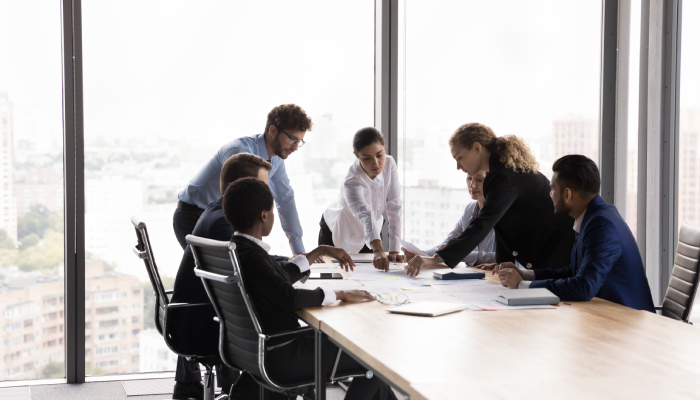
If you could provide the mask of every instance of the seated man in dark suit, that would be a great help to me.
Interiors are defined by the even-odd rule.
[[[568,267],[524,272],[510,263],[504,263],[493,271],[498,274],[503,286],[513,289],[521,288],[547,288],[562,300],[587,301],[597,297],[639,310],[655,312],[651,294],[640,253],[632,233],[614,205],[609,205],[599,196],[600,186],[599,170],[593,161],[583,155],[567,155],[554,162],[550,194],[555,205],[555,213],[571,215],[575,219],[574,228],[577,237]]]
[[[271,232],[275,220],[273,195],[267,185],[253,178],[243,178],[228,186],[223,195],[223,209],[227,220],[236,231],[231,240],[235,245],[246,289],[256,309],[263,332],[267,335],[300,327],[295,311],[307,307],[316,307],[333,303],[337,300],[346,301],[372,300],[373,296],[362,290],[331,290],[323,287],[312,290],[298,289],[292,286],[296,277],[267,253],[269,246],[261,240]],[[313,379],[314,373],[314,335],[303,331],[288,343],[289,338],[281,338],[282,343],[270,343],[277,346],[267,352],[265,360],[266,369],[273,380],[284,383]],[[390,388],[377,378],[355,377],[346,393],[346,399],[397,399]],[[354,264],[345,250],[329,246],[320,246],[304,256],[299,256],[293,260],[300,270],[304,269],[319,256],[327,255],[336,258],[346,269]],[[343,352],[338,367],[339,374],[346,371],[361,372],[363,368]],[[324,356],[328,368],[326,373],[329,378],[339,349],[328,340]]]
[[[212,319],[215,315],[213,307],[202,306],[191,309],[184,309],[173,316],[176,340],[192,354],[218,354],[219,325]],[[185,250],[175,281],[172,303],[209,303],[209,299],[200,278],[194,275],[194,259],[189,246]],[[268,172],[272,168],[269,163],[256,155],[242,153],[231,156],[223,165],[220,176],[220,185],[222,192],[227,185],[240,178],[252,177],[268,183]],[[214,240],[229,241],[234,232],[225,219],[221,205],[222,197],[210,203],[199,219],[193,231],[193,235]],[[173,398],[178,399],[201,399],[203,395],[199,366],[197,362],[178,357]],[[217,366],[217,380],[219,385],[227,393],[238,375],[223,366]],[[280,256],[280,261],[287,259]]]

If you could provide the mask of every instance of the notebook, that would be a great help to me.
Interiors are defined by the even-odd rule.
[[[471,270],[471,269],[462,268],[460,269],[450,269],[438,270],[433,272],[433,278],[443,280],[471,279],[480,279],[485,277],[485,273],[480,271]]]
[[[494,299],[499,302],[511,306],[538,305],[554,305],[559,303],[560,299],[546,288],[534,288],[532,289],[510,289],[498,290],[497,292],[500,296]]]
[[[421,302],[423,303],[409,304],[387,309],[387,311],[393,313],[433,317],[459,311],[469,308],[468,304],[433,302]]]

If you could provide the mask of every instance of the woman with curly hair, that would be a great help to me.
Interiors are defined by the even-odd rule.
[[[468,123],[459,127],[449,139],[449,147],[458,169],[471,175],[483,170],[488,172],[483,184],[485,202],[479,213],[459,236],[451,240],[433,257],[413,257],[409,263],[407,273],[412,276],[416,276],[424,265],[432,265],[442,262],[453,268],[469,254],[493,229],[495,233],[497,263],[512,262],[529,269],[560,268],[568,265],[574,241],[573,220],[570,216],[558,216],[554,214],[554,205],[550,197],[550,182],[539,170],[539,165],[531,151],[522,139],[512,135],[497,137],[491,128],[479,123]],[[497,264],[485,264],[482,268],[491,269]]]

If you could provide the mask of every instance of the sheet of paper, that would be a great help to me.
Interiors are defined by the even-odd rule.
[[[481,286],[486,285],[489,281],[485,279],[474,279],[452,280],[443,280],[435,279],[430,283],[433,285],[442,285],[465,286]]]
[[[493,292],[495,295],[495,290],[502,289],[504,288],[500,285],[487,285],[484,283],[478,283],[448,284],[437,284],[433,283],[432,285],[437,288],[441,291],[446,293],[457,292],[461,292],[477,290],[484,290]]]
[[[304,283],[302,284],[298,282],[294,284],[295,287],[307,289],[314,289],[318,287],[341,287],[349,289],[360,288],[365,287],[362,283],[355,280],[323,280],[309,279]]]
[[[419,256],[429,257],[429,255],[411,243],[404,240],[400,238],[398,238],[401,244],[404,248],[410,252]]]
[[[370,272],[350,272],[349,274],[351,279],[362,281],[394,280],[398,280],[407,281],[414,280],[414,278],[407,275],[405,270],[391,270],[387,272],[376,270]]]
[[[449,295],[442,293],[436,291],[427,293],[423,292],[410,292],[406,293],[411,303],[418,303],[430,301],[435,301],[453,303],[460,303],[459,300]]]

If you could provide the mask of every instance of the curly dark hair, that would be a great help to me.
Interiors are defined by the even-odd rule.
[[[266,125],[264,133],[268,133],[269,127],[272,125],[284,130],[289,129],[298,130],[304,132],[312,130],[313,124],[311,119],[302,108],[294,104],[284,104],[274,108],[268,113]]]
[[[270,211],[274,204],[274,198],[267,184],[255,178],[250,177],[240,179],[228,185],[224,192],[222,204],[225,218],[235,231],[244,231],[252,227],[263,211]]]

